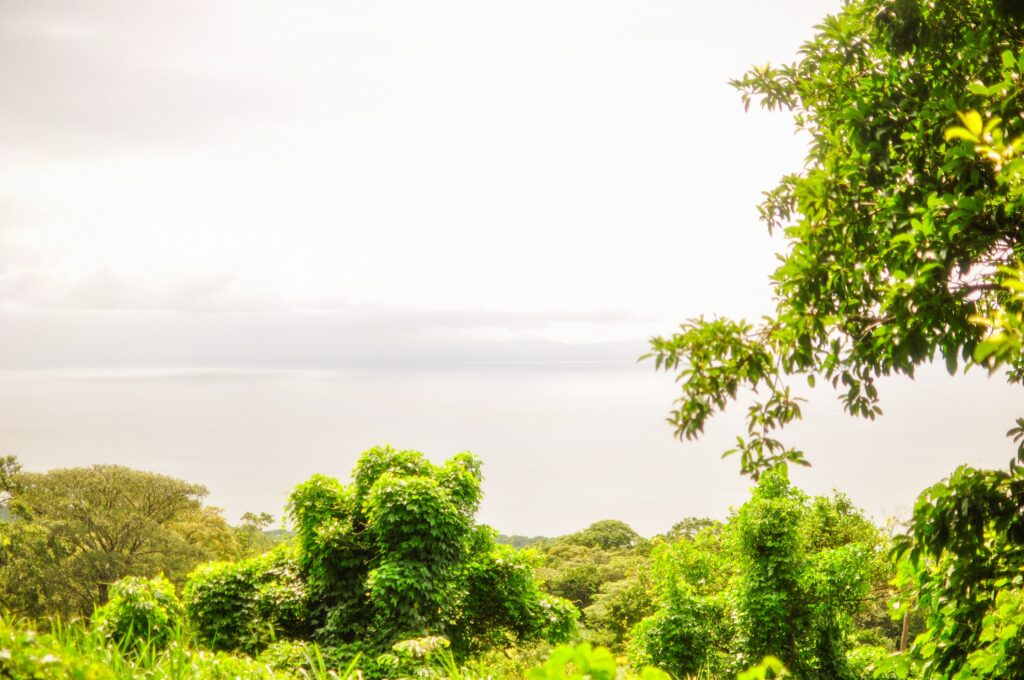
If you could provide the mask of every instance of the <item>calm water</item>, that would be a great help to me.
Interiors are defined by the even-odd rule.
[[[508,533],[563,533],[605,517],[623,518],[644,534],[659,532],[686,515],[722,516],[745,497],[747,481],[736,473],[736,462],[717,459],[740,427],[731,413],[711,426],[705,441],[683,445],[675,441],[663,419],[674,395],[672,381],[645,365],[625,364],[468,365],[452,369],[413,367],[315,371],[131,370],[99,371],[0,371],[0,452],[17,454],[29,470],[110,462],[161,472],[208,486],[210,503],[222,507],[231,521],[247,510],[268,511],[279,517],[290,488],[317,471],[345,478],[361,451],[379,442],[421,450],[436,460],[467,449],[483,457],[486,481],[481,519]],[[963,462],[1003,466],[1013,451],[1002,435],[1024,406],[1018,391],[987,383],[980,374],[953,381],[933,370],[914,383],[899,381],[888,386],[887,416],[872,425],[845,417],[826,390],[817,389],[805,421],[789,438],[807,449],[816,467],[798,473],[797,482],[818,493],[837,487],[877,516],[908,509],[916,492]]]

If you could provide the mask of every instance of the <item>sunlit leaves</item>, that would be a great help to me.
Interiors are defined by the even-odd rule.
[[[782,443],[776,431],[800,417],[799,402],[789,391],[794,378],[824,377],[837,391],[847,412],[871,419],[880,413],[877,378],[895,373],[913,376],[917,367],[941,357],[951,373],[978,361],[999,364],[1002,335],[990,334],[974,319],[1004,308],[1008,292],[999,285],[1000,271],[1024,257],[1021,226],[1024,213],[1020,187],[1009,180],[1024,167],[1016,151],[1022,141],[1003,132],[1024,108],[1024,55],[1016,52],[1024,41],[1024,27],[989,1],[852,0],[835,16],[824,18],[794,64],[757,66],[733,82],[746,106],[757,99],[764,108],[788,110],[810,143],[805,166],[766,193],[760,209],[763,222],[786,238],[771,284],[778,304],[774,315],[757,326],[722,319],[690,321],[670,338],[653,338],[650,346],[658,368],[676,373],[682,391],[669,420],[682,440],[700,436],[708,420],[732,401],[753,394],[746,430],[734,449],[743,471],[754,474],[784,462],[800,462],[803,456]],[[1024,376],[1019,350],[1001,355],[1012,381]]]

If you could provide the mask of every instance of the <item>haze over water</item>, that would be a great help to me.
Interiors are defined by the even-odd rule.
[[[32,470],[113,462],[160,472],[208,486],[210,503],[222,507],[232,522],[244,511],[268,511],[280,519],[289,489],[315,472],[346,478],[360,451],[379,443],[420,450],[437,460],[467,449],[484,459],[485,493],[480,519],[507,533],[556,535],[605,518],[624,519],[646,536],[663,531],[687,515],[720,517],[745,498],[748,480],[737,473],[738,461],[718,459],[740,429],[739,408],[713,423],[703,441],[679,444],[663,420],[675,392],[670,377],[631,362],[547,363],[470,363],[437,367],[420,365],[304,370],[123,369],[0,371],[0,441]],[[887,381],[881,390],[887,415],[873,424],[846,417],[827,389],[813,390],[805,422],[791,431],[788,439],[805,447],[815,467],[793,472],[800,486],[819,494],[838,487],[878,518],[908,511],[917,492],[964,462],[999,467],[1011,456],[1011,446],[1000,435],[1020,410],[1013,391],[976,373],[953,380],[931,369],[914,381]],[[927,396],[954,385],[957,397],[936,405]],[[967,419],[977,399],[987,399],[989,407]]]

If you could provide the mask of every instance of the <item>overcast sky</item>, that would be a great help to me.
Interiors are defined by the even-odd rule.
[[[0,420],[0,449],[18,453],[30,467],[130,459],[131,442],[105,458],[94,442],[120,438],[123,421],[92,420],[90,448],[55,426],[73,405],[100,398],[116,413],[127,393],[102,387],[25,387],[24,371],[98,369],[328,369],[421,364],[452,367],[479,362],[635,361],[649,337],[700,313],[755,317],[771,310],[768,276],[781,246],[756,219],[759,194],[802,163],[804,147],[787,116],[744,110],[727,81],[755,63],[791,59],[816,22],[840,3],[810,0],[701,2],[626,0],[331,2],[0,0],[0,388],[0,401],[24,407]],[[983,379],[948,384],[915,395],[947,429],[978,421],[1002,430],[1006,414],[987,401]],[[661,419],[671,400],[670,378],[643,430],[665,453],[679,450]],[[574,372],[549,394],[570,394],[581,384],[607,386],[607,411],[640,383],[595,382]],[[609,439],[593,414],[578,430],[574,461]],[[504,527],[543,531],[543,516],[527,522],[509,501]],[[480,395],[462,387],[449,415],[472,412]],[[809,447],[827,448],[843,435],[831,424],[809,439]],[[239,513],[255,502],[214,491],[214,500]],[[498,428],[479,440],[498,449],[509,433]],[[520,429],[552,427],[543,416],[522,417]],[[176,415],[175,400],[159,401],[161,423]],[[983,455],[1001,463],[1010,450],[992,444]],[[914,494],[929,478],[911,479],[899,493]],[[217,440],[196,440],[196,450],[215,451]],[[328,442],[352,453],[359,442]],[[635,519],[655,528],[664,516]],[[166,470],[203,476],[194,466]],[[818,486],[840,484],[823,472]],[[409,419],[427,417],[407,403]],[[139,443],[157,435],[141,428]],[[882,508],[881,495],[863,503]]]
[[[766,311],[773,246],[756,220],[758,194],[800,163],[803,151],[785,116],[746,115],[726,81],[756,61],[790,57],[830,2],[377,2],[3,2],[0,17],[0,246],[0,307],[14,341],[32,338],[5,363],[111,362],[162,358],[177,333],[204,335],[209,324],[249,334],[254,323],[312,332],[324,313],[342,318],[369,341],[398,327],[443,342],[522,340],[591,343],[639,339],[701,312],[752,314]],[[70,338],[96,325],[96,311],[124,326],[101,355],[71,342],[62,352],[34,343],[45,328]],[[154,341],[140,348],[129,330],[154,328]],[[182,361],[206,362],[200,347]]]

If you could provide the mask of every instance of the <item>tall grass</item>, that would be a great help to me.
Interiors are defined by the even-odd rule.
[[[100,631],[79,620],[66,621],[56,618],[37,628],[31,621],[0,613],[0,677],[18,680],[41,677],[86,677],[101,680],[285,680],[362,680],[355,658],[345,669],[329,669],[318,646],[311,644],[306,651],[308,667],[291,672],[273,669],[267,664],[248,657],[201,649],[189,631],[181,627],[175,629],[166,645],[158,645],[142,635],[121,643],[110,640]],[[72,665],[90,668],[84,676],[77,670],[69,670]],[[45,668],[48,674],[36,674]],[[14,665],[13,656],[21,665]]]

